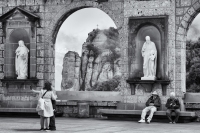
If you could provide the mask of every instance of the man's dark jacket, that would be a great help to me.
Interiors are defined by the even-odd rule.
[[[168,109],[179,109],[180,108],[180,104],[178,99],[177,98],[173,99],[169,98],[167,101],[166,106]]]
[[[153,100],[153,96],[152,96],[147,100],[146,105],[147,106],[149,106],[150,103],[153,103],[155,107],[159,108],[161,106],[161,102],[159,96],[157,95]]]

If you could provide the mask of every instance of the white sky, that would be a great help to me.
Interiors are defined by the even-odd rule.
[[[99,9],[95,8],[85,8],[87,9],[82,9],[74,13],[67,18],[62,25],[59,31],[56,39],[55,50],[55,86],[56,90],[60,90],[61,88],[60,87],[62,78],[61,74],[62,72],[63,58],[65,54],[69,51],[75,51],[79,53],[79,55],[81,55],[82,45],[86,40],[88,36],[89,31],[90,32],[98,26],[99,29],[106,29],[110,27],[116,27],[112,19],[105,13]]]
[[[197,40],[200,36],[200,14],[198,14],[193,21],[189,28],[187,35],[187,40],[193,40],[193,41]]]

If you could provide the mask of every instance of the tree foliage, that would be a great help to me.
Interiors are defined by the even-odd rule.
[[[194,42],[195,41],[187,41],[186,46],[186,87],[188,92],[200,92],[200,37],[198,40]]]

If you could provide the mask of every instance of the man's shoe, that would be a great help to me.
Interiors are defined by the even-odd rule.
[[[52,131],[55,131],[57,129],[55,128],[48,128]]]
[[[145,121],[146,120],[142,119],[137,122],[141,123],[145,123]]]
[[[176,124],[176,122],[173,122],[173,124]]]
[[[169,122],[169,124],[173,124],[173,122]]]
[[[41,128],[40,131],[44,131],[44,128]]]
[[[148,119],[146,123],[149,124],[150,124],[150,120]]]

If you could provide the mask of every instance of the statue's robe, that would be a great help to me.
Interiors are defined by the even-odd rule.
[[[145,42],[142,48],[143,64],[143,69],[144,77],[156,77],[156,73],[157,61],[157,50],[154,42],[150,41],[149,43]]]
[[[20,45],[19,46],[16,50],[15,64],[16,74],[18,75],[17,79],[27,79],[28,75],[28,54],[29,50],[28,49],[24,44],[23,42],[18,44]]]

